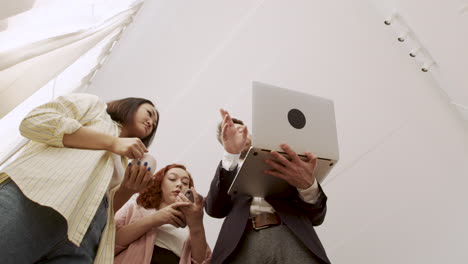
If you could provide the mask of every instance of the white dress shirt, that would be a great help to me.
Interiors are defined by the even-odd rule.
[[[262,197],[253,197],[250,209],[250,213],[252,217],[258,215],[262,213],[274,213],[275,211],[273,207]],[[318,184],[315,179],[314,182],[309,188],[305,189],[301,189],[297,188],[299,195],[303,201],[312,204],[316,202],[319,196],[319,191]],[[242,161],[239,160],[240,154],[232,154],[226,151],[224,151],[222,162],[222,166],[225,170],[230,171],[234,170],[239,163],[240,167]]]

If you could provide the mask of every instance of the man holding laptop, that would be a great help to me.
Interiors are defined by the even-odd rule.
[[[330,263],[325,251],[313,227],[321,224],[325,219],[327,198],[319,184],[337,162],[339,154],[333,103],[331,100],[265,84],[253,82],[253,139],[251,140],[246,126],[239,120],[231,118],[228,112],[221,108],[220,112],[223,120],[218,129],[218,139],[224,148],[224,156],[217,169],[206,200],[205,209],[210,217],[225,218],[212,255],[212,263],[299,263]],[[314,151],[315,155],[309,152]]]
[[[292,160],[290,161],[275,151],[271,152],[271,158],[264,161],[275,170],[266,170],[265,174],[283,179],[293,187],[282,193],[274,194],[267,197],[252,197],[241,193],[229,195],[228,190],[236,175],[239,157],[248,140],[247,126],[235,124],[227,111],[221,109],[221,114],[223,118],[220,138],[225,150],[223,160],[219,165],[206,200],[206,211],[210,216],[220,218],[227,217],[224,222],[212,255],[212,263],[330,263],[313,227],[322,223],[326,213],[326,197],[314,176],[317,159],[311,153],[307,153],[307,161],[301,160],[297,154],[285,143],[280,146]]]

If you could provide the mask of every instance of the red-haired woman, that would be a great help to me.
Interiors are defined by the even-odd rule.
[[[165,264],[210,263],[211,251],[207,245],[203,223],[203,206],[204,202],[196,193],[193,187],[193,181],[190,174],[183,165],[171,164],[158,171],[154,176],[149,185],[137,198],[137,203],[127,203],[116,215],[116,235],[115,258],[114,263]],[[193,204],[183,193],[189,189],[193,192],[194,199]]]

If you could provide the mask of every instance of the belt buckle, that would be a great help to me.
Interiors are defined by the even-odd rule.
[[[256,224],[255,217],[254,217],[252,218],[251,219],[252,225],[254,230],[258,231],[259,230],[265,229],[269,227],[270,227],[270,225],[266,225],[259,227],[256,226]]]

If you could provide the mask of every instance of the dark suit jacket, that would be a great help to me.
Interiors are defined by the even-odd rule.
[[[223,169],[220,162],[210,188],[210,190],[206,199],[205,208],[208,215],[217,218],[222,218],[226,217],[223,224],[214,249],[211,262],[215,264],[222,263],[233,253],[242,237],[246,225],[250,215],[249,213],[252,197],[242,194],[228,195],[228,190],[238,170],[230,171]],[[305,203],[299,196],[297,189],[291,186],[287,191],[280,194],[265,197],[265,200],[272,205],[277,212],[283,222],[309,249],[316,257],[324,263],[330,263],[325,251],[313,227],[321,224],[324,220],[326,212],[326,204],[327,198],[319,184],[320,194],[318,202],[314,204]]]

